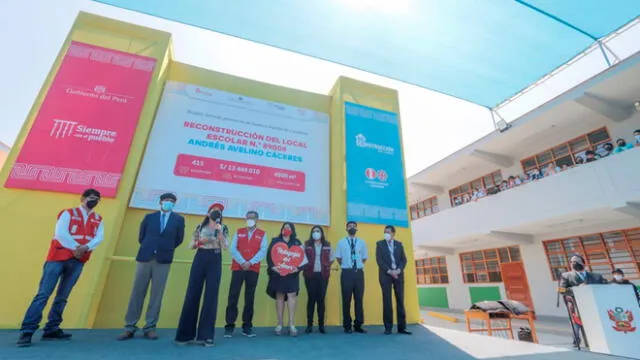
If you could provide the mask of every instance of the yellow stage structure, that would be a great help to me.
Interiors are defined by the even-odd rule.
[[[78,16],[29,114],[0,174],[0,183],[4,184],[71,41],[75,41],[158,59],[116,197],[103,199],[97,210],[104,218],[105,238],[85,267],[80,279],[72,292],[64,316],[64,328],[118,328],[123,326],[135,268],[135,257],[138,247],[138,227],[143,217],[148,211],[132,208],[128,206],[165,82],[173,80],[314,110],[330,114],[330,160],[331,226],[325,229],[328,239],[334,245],[345,235],[346,201],[344,119],[344,101],[399,113],[397,91],[342,77],[338,79],[329,95],[316,94],[250,80],[216,72],[173,61],[172,56],[171,34],[82,12]],[[0,238],[4,240],[3,260],[0,264],[0,288],[7,290],[0,311],[0,328],[19,328],[26,309],[36,292],[58,212],[62,209],[77,206],[79,195],[15,189],[0,187]],[[194,252],[187,249],[188,237],[177,250],[165,293],[159,328],[173,328],[177,326]],[[366,264],[365,324],[382,324],[382,299],[375,256],[375,242],[382,238],[383,226],[360,223],[358,236],[366,240],[369,251],[369,260]],[[418,323],[420,319],[412,245],[411,228],[398,228],[396,238],[404,242],[408,259],[405,290],[408,323]],[[274,301],[265,294],[267,278],[263,263],[256,294],[254,326],[274,326],[276,322]],[[334,264],[327,294],[327,325],[341,325],[341,303],[338,265]],[[223,272],[220,290],[217,326],[223,326],[230,278],[230,255],[226,252],[223,256]],[[306,291],[302,285],[296,317],[298,325],[306,322],[305,307]],[[261,221],[260,226],[270,234],[278,234],[281,223]],[[187,215],[187,237],[202,217]],[[244,220],[228,219],[226,223],[232,232],[244,225]],[[298,232],[303,235],[310,231],[310,226],[300,224]]]

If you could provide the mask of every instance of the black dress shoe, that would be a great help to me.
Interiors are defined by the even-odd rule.
[[[390,335],[392,333],[391,329],[385,329],[384,331],[384,335]]]
[[[324,325],[319,325],[318,329],[321,334],[325,334],[326,332]]]
[[[45,341],[50,340],[70,340],[72,336],[71,334],[63,332],[60,328],[51,332],[45,333],[43,334],[41,339]]]
[[[22,333],[19,338],[15,345],[18,347],[27,347],[31,346],[32,337],[32,333]]]
[[[309,325],[305,328],[305,333],[309,334],[312,333],[312,327],[313,326]]]
[[[412,332],[405,329],[401,329],[403,330],[398,330],[399,335],[400,334],[411,335],[412,333]]]
[[[367,330],[361,327],[358,327],[354,328],[354,330],[355,332],[364,334],[367,333]]]
[[[350,334],[354,331],[350,328],[345,328],[344,331],[345,333]]]

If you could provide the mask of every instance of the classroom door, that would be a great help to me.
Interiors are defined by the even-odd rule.
[[[505,263],[501,264],[501,272],[507,298],[513,300],[520,302],[525,305],[534,312],[533,303],[529,285],[523,263],[521,262],[512,262],[510,263]]]

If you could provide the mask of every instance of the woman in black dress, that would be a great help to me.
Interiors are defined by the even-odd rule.
[[[267,287],[267,294],[276,300],[276,308],[278,319],[278,324],[274,331],[276,335],[282,335],[284,308],[284,304],[286,301],[288,305],[289,325],[289,334],[296,337],[298,333],[295,324],[295,313],[297,296],[299,291],[299,271],[307,264],[308,260],[302,249],[302,244],[297,237],[294,224],[286,221],[281,227],[281,231],[279,236],[272,239],[267,254],[268,273],[269,279]],[[285,243],[290,250],[292,246],[298,246],[301,250],[303,258],[302,263],[288,275],[281,276],[278,270],[278,264],[274,264],[271,253],[274,246],[280,243]]]

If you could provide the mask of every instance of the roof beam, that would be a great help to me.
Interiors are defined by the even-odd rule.
[[[630,201],[628,203],[627,201],[624,205],[617,207],[613,207],[614,210],[622,213],[636,218],[640,218],[640,202],[636,202]]]
[[[487,235],[492,238],[499,241],[506,242],[510,244],[521,244],[525,245],[532,244],[534,240],[533,235],[529,234],[515,233],[511,232],[495,231],[491,230]]]
[[[443,187],[441,186],[416,182],[409,183],[413,186],[420,188],[434,194],[440,195],[444,194],[445,191]]]
[[[470,154],[470,155],[480,159],[484,160],[501,167],[509,167],[513,166],[514,162],[513,158],[503,155],[484,151],[478,149],[474,149]]]
[[[582,96],[574,100],[577,103],[588,109],[593,111],[607,118],[616,122],[621,122],[633,116],[633,111],[632,106],[628,106],[609,100],[588,92],[585,92]]]
[[[454,248],[435,246],[421,245],[417,247],[421,250],[423,250],[429,252],[434,252],[440,254],[450,255],[454,255],[456,253],[455,252]]]

